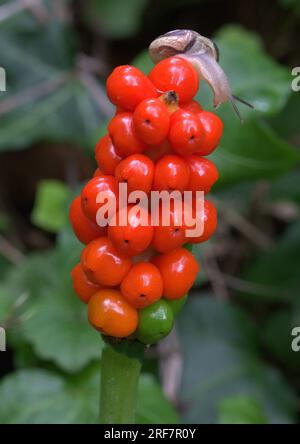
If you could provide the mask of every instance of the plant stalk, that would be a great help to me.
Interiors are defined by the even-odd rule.
[[[121,342],[107,342],[102,355],[101,366],[101,381],[100,404],[100,424],[135,424],[135,419],[137,398],[138,384],[142,363],[142,359],[144,348],[142,345],[133,341],[124,340]]]

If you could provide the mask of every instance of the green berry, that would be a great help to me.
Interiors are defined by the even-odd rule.
[[[181,310],[185,304],[187,300],[188,295],[186,293],[186,295],[179,299],[175,300],[168,300],[167,302],[173,312],[173,315],[176,316]]]
[[[145,344],[153,344],[157,342],[169,334],[172,329],[174,320],[173,312],[167,301],[163,299],[161,299],[153,304],[145,308],[140,310],[139,315],[139,322],[137,332],[137,337],[139,341]]]

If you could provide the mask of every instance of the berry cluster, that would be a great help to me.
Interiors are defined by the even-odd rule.
[[[194,283],[199,267],[191,252],[183,246],[187,243],[199,243],[208,240],[215,230],[217,223],[216,209],[210,201],[205,200],[203,214],[204,230],[200,237],[186,238],[186,228],[183,223],[178,226],[178,209],[172,205],[170,211],[170,224],[166,226],[159,222],[156,227],[151,224],[149,206],[134,212],[134,204],[117,209],[116,220],[125,219],[126,223],[102,227],[97,224],[99,213],[104,204],[97,200],[98,193],[103,191],[112,196],[118,196],[118,183],[127,183],[128,193],[140,190],[148,194],[152,191],[209,191],[218,178],[218,172],[214,164],[206,158],[217,146],[221,137],[223,124],[215,114],[202,110],[200,104],[193,99],[199,87],[198,75],[193,66],[183,58],[171,57],[160,62],[154,67],[148,77],[133,66],[121,66],[116,68],[107,80],[107,93],[110,100],[116,107],[116,112],[108,126],[108,134],[101,138],[95,147],[95,156],[98,166],[93,178],[86,184],[80,195],[74,199],[70,209],[70,218],[75,234],[82,243],[86,245],[82,252],[80,263],[75,266],[71,273],[75,291],[81,300],[88,304],[88,315],[91,325],[105,335],[119,338],[132,337],[146,344],[155,343],[171,331],[174,318],[184,303],[188,292]],[[148,220],[147,224],[140,224],[141,218]]]

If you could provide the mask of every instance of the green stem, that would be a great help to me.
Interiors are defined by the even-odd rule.
[[[107,343],[102,355],[101,366],[101,385],[100,408],[100,423],[105,424],[135,424],[135,418],[138,383],[142,363],[141,361],[143,353],[143,346],[133,341],[125,340],[119,343],[107,342]]]

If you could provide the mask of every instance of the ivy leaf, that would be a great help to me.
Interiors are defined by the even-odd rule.
[[[40,228],[57,233],[61,228],[63,228],[67,220],[66,208],[70,192],[69,188],[62,182],[55,180],[42,180],[39,185],[36,196],[35,203],[31,217],[33,223]]]
[[[181,400],[187,407],[184,413],[184,420],[189,423],[216,423],[218,416],[220,403],[226,398],[238,396],[249,396],[261,406],[268,422],[273,423],[290,423],[295,421],[296,415],[296,399],[291,389],[274,369],[263,365],[260,360],[257,347],[258,341],[256,330],[243,311],[230,305],[229,303],[217,301],[213,298],[203,297],[191,297],[178,320],[180,337],[184,356],[184,369],[181,396]]]
[[[245,270],[243,275],[245,279],[261,286],[261,291],[257,291],[255,295],[252,294],[249,300],[256,301],[287,301],[294,300],[299,293],[300,286],[299,267],[300,231],[300,221],[295,221],[288,229],[275,245],[267,251],[259,254]]]
[[[50,253],[34,256],[29,259],[18,269],[13,270],[5,282],[8,292],[16,298],[23,294],[27,294],[27,301],[23,308],[25,315],[21,317],[21,321],[16,329],[8,330],[8,336],[12,335],[14,340],[24,340],[31,344],[39,358],[53,361],[64,370],[71,373],[79,371],[94,359],[99,359],[102,347],[101,336],[88,325],[86,307],[73,292],[70,275],[70,271],[79,258],[81,245],[71,249],[62,248]]]
[[[58,374],[43,370],[35,369],[18,371],[7,376],[0,384],[0,423],[13,424],[94,424],[98,422],[99,397],[99,367],[94,365],[71,379],[65,379]],[[137,422],[149,424],[166,423],[176,423],[178,419],[174,409],[164,397],[158,384],[152,376],[146,374],[141,376],[139,385],[137,415]]]
[[[269,126],[264,122],[260,120],[250,119],[243,125],[231,114],[227,110],[227,115],[223,117],[224,127],[224,133],[220,145],[210,158],[215,162],[219,169],[220,173],[220,180],[217,186],[231,185],[240,182],[245,182],[251,180],[275,178],[289,172],[300,160],[299,153],[286,142],[279,138]]]
[[[98,127],[102,117],[94,99],[84,86],[74,67],[75,63],[75,53],[74,36],[70,28],[56,19],[50,19],[42,26],[35,17],[27,12],[17,15],[0,26],[0,40],[1,65],[5,67],[7,80],[7,92],[1,94],[0,114],[1,118],[0,141],[0,150],[17,149],[22,149],[33,143],[41,140],[54,141],[66,141],[85,144],[89,142],[89,134]]]
[[[148,0],[128,0],[125,2],[122,0],[89,0],[87,7],[86,19],[99,29],[99,25],[103,34],[109,37],[116,38],[127,38],[133,36],[140,29],[142,21],[141,22],[142,15],[148,3]]]
[[[220,402],[219,407],[219,424],[266,424],[267,422],[264,412],[261,406],[255,400],[250,397],[244,396],[236,396],[234,397],[226,398]]]

